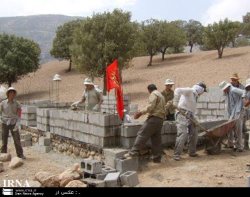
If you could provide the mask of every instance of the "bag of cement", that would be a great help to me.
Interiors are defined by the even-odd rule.
[[[5,87],[1,85],[0,88],[0,101],[1,101],[7,98],[6,94],[6,90],[7,91]]]

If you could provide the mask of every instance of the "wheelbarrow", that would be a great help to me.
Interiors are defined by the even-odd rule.
[[[203,132],[199,134],[199,137],[204,137],[205,146],[205,150],[208,154],[212,155],[219,154],[221,151],[221,145],[229,132],[233,129],[235,128],[236,122],[238,120],[231,120],[222,124],[209,129],[205,131],[203,129]]]

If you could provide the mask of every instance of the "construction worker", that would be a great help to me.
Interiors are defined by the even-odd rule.
[[[78,107],[78,105],[84,103],[85,110],[94,111],[100,111],[101,107],[101,105],[103,101],[102,91],[100,90],[98,86],[95,86],[91,79],[87,78],[84,80],[85,90],[81,100],[76,102],[71,105],[74,109]]]
[[[234,87],[239,88],[243,90],[245,89],[244,85],[242,85],[239,81],[240,79],[237,73],[235,73],[229,78],[231,79],[231,83]]]
[[[7,148],[9,133],[10,130],[13,138],[16,151],[16,153],[19,158],[26,159],[26,158],[23,153],[23,150],[21,144],[19,131],[21,112],[21,105],[15,99],[17,92],[13,87],[11,87],[6,91],[7,99],[2,101],[0,105],[0,109],[2,120],[1,118],[2,124],[2,140],[1,153],[7,153]]]
[[[165,102],[164,98],[160,92],[157,89],[156,85],[152,84],[147,87],[147,88],[150,95],[149,98],[149,103],[147,107],[143,110],[138,112],[134,115],[134,119],[136,119],[140,118],[143,114],[148,114],[148,118],[138,132],[137,137],[131,151],[127,154],[126,153],[125,157],[135,157],[139,155],[139,154],[141,150],[142,152],[145,147],[147,141],[151,138],[152,146],[152,155],[153,162],[157,163],[161,162],[161,152],[162,154],[161,145],[161,131],[165,114],[164,108],[165,104]]]
[[[177,130],[177,135],[174,153],[173,158],[174,160],[178,161],[181,159],[180,155],[182,154],[184,146],[188,139],[189,143],[189,156],[191,157],[195,157],[199,155],[196,152],[196,147],[198,139],[198,132],[195,126],[194,122],[197,122],[194,117],[198,97],[207,91],[205,83],[201,82],[191,87],[193,88],[177,88],[174,93],[174,99],[173,104],[177,107],[178,111],[176,114]]]
[[[226,97],[226,103],[229,119],[230,120],[236,119],[236,124],[235,129],[230,132],[229,131],[228,138],[228,145],[227,143],[228,148],[233,148],[237,152],[242,152],[243,150],[242,138],[243,122],[244,114],[242,97],[244,92],[242,89],[234,87],[231,83],[226,83],[228,82],[224,81],[219,84],[219,86],[223,91]]]
[[[250,103],[250,79],[247,79],[246,82],[245,90],[242,97],[243,98],[243,102],[245,110],[245,116],[244,123],[248,120],[250,119],[250,113],[249,109]],[[244,139],[244,148],[245,150],[249,150],[249,133],[247,132],[247,128],[245,129],[243,129]]]
[[[175,119],[175,109],[173,105],[174,91],[172,89],[173,85],[175,84],[173,80],[169,79],[168,78],[165,82],[165,89],[166,90],[162,91],[162,95],[164,96],[166,105],[165,106],[165,116],[166,114],[165,120],[170,121],[174,121]]]

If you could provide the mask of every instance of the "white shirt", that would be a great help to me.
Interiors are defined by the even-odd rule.
[[[198,94],[196,93],[195,92],[193,88],[176,88],[174,94],[174,102],[177,103],[178,101],[178,108],[183,109],[184,109],[193,113],[194,114],[196,110],[196,109]]]

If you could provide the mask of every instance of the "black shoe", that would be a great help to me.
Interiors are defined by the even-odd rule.
[[[190,157],[196,157],[200,156],[196,153],[192,153],[194,154],[189,154]]]
[[[241,149],[236,149],[235,152],[239,152],[239,153],[244,151]]]
[[[26,160],[26,158],[23,154],[22,156],[18,157],[24,160]]]
[[[161,163],[161,157],[155,157],[154,159],[153,157],[153,162],[156,163]]]

